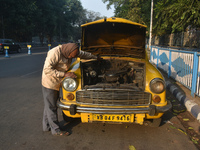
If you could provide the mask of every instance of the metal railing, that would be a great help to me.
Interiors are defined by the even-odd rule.
[[[191,51],[176,50],[174,49],[157,47],[152,45],[150,53],[150,62],[154,63],[156,66],[164,71],[168,74],[168,77],[172,77],[173,78],[177,81],[181,83],[185,86],[191,90],[191,94],[193,97],[196,93],[196,95],[200,96],[200,87],[199,89],[200,83],[200,53]]]

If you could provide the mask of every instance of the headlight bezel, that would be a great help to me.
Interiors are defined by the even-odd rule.
[[[64,78],[62,82],[62,86],[65,90],[69,92],[73,92],[77,89],[78,85],[78,84],[76,80],[76,79],[68,77],[67,77],[65,78]],[[74,85],[73,86],[72,88],[67,88],[65,84],[68,84],[65,82],[70,82],[70,81],[74,83],[68,83],[71,84],[76,84]],[[68,85],[68,87],[69,87],[69,86]]]
[[[155,78],[151,80],[150,84],[149,85],[151,92],[156,93],[156,94],[160,94],[164,92],[166,88],[165,81],[163,79],[160,78]],[[154,89],[154,86],[156,86],[154,84],[160,84],[160,83],[163,84],[162,86],[163,86],[163,89],[159,90],[159,91],[156,91],[157,89]],[[154,86],[153,86],[154,85]]]

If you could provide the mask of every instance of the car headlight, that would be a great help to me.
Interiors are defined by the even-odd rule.
[[[150,83],[150,90],[154,93],[158,94],[162,93],[165,89],[165,84],[163,80],[159,78],[157,78],[153,79]]]
[[[75,79],[71,78],[65,78],[62,83],[63,88],[67,91],[72,92],[76,90],[77,88],[77,83]]]

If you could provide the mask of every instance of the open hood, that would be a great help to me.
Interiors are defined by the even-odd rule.
[[[145,58],[145,48],[146,26],[126,20],[127,19],[115,18],[110,18],[106,19],[103,19],[82,25],[82,35],[81,48],[82,50],[91,52],[96,54],[105,55],[118,55],[129,56],[139,58]]]

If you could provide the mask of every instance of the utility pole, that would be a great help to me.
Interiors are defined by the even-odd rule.
[[[152,29],[153,15],[153,0],[151,0],[151,11],[150,24],[150,28],[149,41],[149,50],[151,48],[152,38]]]

